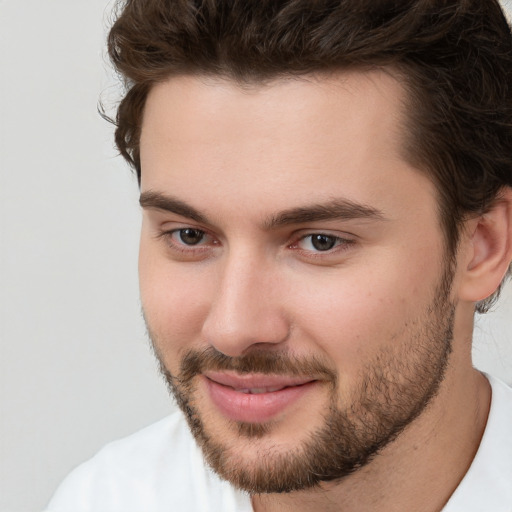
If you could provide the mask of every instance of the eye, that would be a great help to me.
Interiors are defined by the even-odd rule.
[[[300,238],[294,245],[298,249],[312,253],[320,253],[324,252],[327,253],[334,250],[336,251],[345,248],[353,242],[352,240],[342,238],[337,236],[324,233],[311,233]]]
[[[184,227],[176,229],[161,232],[158,236],[166,241],[167,245],[171,248],[182,252],[185,251],[189,252],[207,249],[208,246],[212,245],[216,245],[216,241],[213,237],[203,230],[192,227]]]
[[[174,231],[172,235],[176,242],[191,246],[197,245],[204,241],[206,237],[205,232],[201,230],[193,228],[185,228]]]
[[[217,239],[207,232],[201,229],[193,227],[180,227],[180,228],[164,231],[158,234],[158,238],[161,238],[165,243],[165,249],[167,254],[178,261],[200,261],[212,255],[212,251],[219,243]]]
[[[323,234],[314,234],[307,237],[302,240],[305,242],[313,248],[318,251],[327,251],[331,249],[336,245],[337,239],[336,237]]]

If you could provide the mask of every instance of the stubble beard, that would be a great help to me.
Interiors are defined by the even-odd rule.
[[[455,307],[449,300],[452,274],[447,271],[436,291],[435,298],[422,317],[407,328],[412,332],[399,348],[384,350],[365,365],[360,381],[351,392],[350,401],[338,387],[338,375],[323,362],[314,358],[298,359],[286,353],[277,353],[259,349],[244,356],[234,358],[226,356],[210,347],[202,351],[188,351],[182,359],[179,374],[173,376],[165,366],[157,347],[162,346],[148,328],[162,373],[174,398],[185,415],[191,431],[209,466],[220,476],[236,487],[252,494],[283,493],[313,488],[323,482],[341,480],[365,466],[424,411],[437,393],[443,380],[452,346]],[[210,431],[197,405],[196,389],[197,377],[207,370],[233,370],[242,373],[254,373],[293,375],[321,377],[328,384],[329,397],[321,426],[307,434],[307,438],[291,452],[271,442],[265,443],[266,438],[271,436],[272,424],[234,422],[238,437],[229,445],[219,440],[219,433]],[[256,460],[244,457],[244,447],[261,439],[261,451]]]

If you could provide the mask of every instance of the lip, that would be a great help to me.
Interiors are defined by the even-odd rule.
[[[224,416],[234,421],[252,423],[263,423],[271,420],[284,411],[311,390],[319,382],[311,378],[275,375],[253,374],[244,375],[228,372],[206,372],[203,377],[211,400]]]

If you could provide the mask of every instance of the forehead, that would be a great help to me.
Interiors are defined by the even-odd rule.
[[[148,95],[142,126],[141,145],[143,149],[154,141],[161,141],[163,137],[170,143],[194,139],[205,144],[225,138],[225,145],[232,146],[237,142],[270,138],[274,140],[285,140],[291,148],[293,137],[297,140],[305,138],[326,147],[335,143],[341,153],[345,147],[351,147],[354,139],[360,142],[372,140],[372,151],[383,150],[376,144],[382,142],[387,154],[391,151],[400,152],[401,144],[405,91],[398,81],[385,71],[349,72],[283,78],[260,84],[239,84],[229,80],[202,76],[177,76],[154,86]]]
[[[193,204],[212,205],[212,190],[220,197],[236,197],[249,210],[252,205],[256,213],[265,206],[277,209],[313,201],[322,202],[339,195],[385,210],[386,204],[407,199],[398,197],[397,190],[425,189],[426,177],[405,161],[402,149],[405,91],[399,82],[388,73],[381,71],[370,71],[281,79],[261,85],[241,86],[232,81],[192,76],[177,76],[155,86],[148,96],[142,127],[141,140],[142,190],[169,191]],[[390,189],[383,195],[383,186]]]

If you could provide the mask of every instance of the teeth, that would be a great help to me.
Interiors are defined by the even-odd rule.
[[[248,388],[236,389],[236,391],[246,394],[258,394],[272,392],[278,391],[284,388],[282,387],[273,387],[271,388]]]

